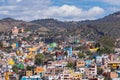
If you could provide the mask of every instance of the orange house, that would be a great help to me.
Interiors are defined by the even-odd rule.
[[[44,72],[44,69],[42,67],[38,67],[35,69],[35,73],[36,73],[42,77]]]
[[[35,70],[36,73],[39,73],[44,72],[44,69],[40,67],[37,67]]]

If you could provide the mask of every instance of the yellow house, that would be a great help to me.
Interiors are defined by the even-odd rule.
[[[92,48],[94,49],[89,49],[90,52],[95,52],[100,48]]]
[[[73,75],[74,79],[81,79],[82,78],[82,74],[78,73],[74,73]]]
[[[31,52],[25,57],[29,59],[34,59],[35,58],[35,54],[32,52]]]
[[[85,61],[81,60],[77,60],[76,65],[76,67],[84,67],[85,65]]]
[[[10,46],[12,46],[12,48],[16,48],[16,44],[14,43]]]
[[[74,70],[68,70],[68,73],[75,79],[81,79],[82,78],[82,74],[80,73],[74,72]]]
[[[6,72],[5,74],[4,72],[5,78],[5,80],[9,80],[9,78],[10,72]]]
[[[9,65],[14,65],[16,63],[12,60],[14,59],[9,59],[8,62]]]
[[[33,75],[33,71],[26,71],[26,76],[32,76]]]
[[[113,63],[114,64],[109,64],[108,66],[115,69],[119,66],[119,64]]]
[[[107,63],[108,67],[114,68],[115,69],[119,67],[120,63],[120,61],[111,61]]]
[[[28,48],[29,51],[36,51],[38,49],[35,47],[31,48]]]
[[[68,73],[72,74],[73,72],[74,74],[74,70],[70,70],[72,69],[68,70]]]

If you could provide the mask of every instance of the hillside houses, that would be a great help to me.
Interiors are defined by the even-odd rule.
[[[15,27],[7,34],[3,33],[0,37],[0,78],[6,78],[18,80],[18,78],[22,80],[29,79],[48,80],[96,80],[104,80],[104,78],[107,78],[115,80],[115,79],[120,77],[119,71],[120,67],[120,59],[119,54],[115,53],[107,54],[100,54],[97,50],[101,47],[96,47],[94,46],[96,42],[95,41],[91,41],[83,40],[81,43],[81,38],[78,43],[70,43],[69,41],[65,41],[61,39],[57,41],[54,41],[54,39],[51,40],[48,36],[42,36],[35,31],[25,31],[20,28]],[[52,37],[51,38],[56,38],[54,37],[56,36]]]

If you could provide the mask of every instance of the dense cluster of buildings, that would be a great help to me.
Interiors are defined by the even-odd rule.
[[[80,50],[75,50],[74,48],[79,45],[81,46],[84,45],[91,45],[95,42],[94,41],[90,41],[78,40],[81,41],[76,44],[70,44],[69,42],[65,41],[61,41],[49,43],[49,41],[50,40],[45,40],[50,38],[46,38],[37,32],[35,31],[26,31],[24,30],[26,29],[22,28],[13,27],[10,31],[6,33],[2,33],[0,36],[0,80],[29,80],[27,79],[32,80],[111,80],[109,79],[116,80],[120,80],[120,72],[119,68],[120,64],[119,50],[120,49],[116,48],[117,53],[113,54],[105,54],[97,55],[97,52],[98,48],[91,47],[93,48],[87,47],[86,50],[87,50],[95,54],[90,56]],[[36,57],[36,55],[40,55],[38,54],[44,54],[43,61],[41,55],[39,60],[39,57],[37,62]],[[85,56],[86,57],[81,57],[77,54],[84,54]],[[48,41],[48,42],[44,42],[47,41]],[[92,58],[89,57],[91,56]]]

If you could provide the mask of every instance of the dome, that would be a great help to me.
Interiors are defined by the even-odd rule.
[[[56,43],[52,43],[51,42],[50,47],[57,47],[57,44]]]

